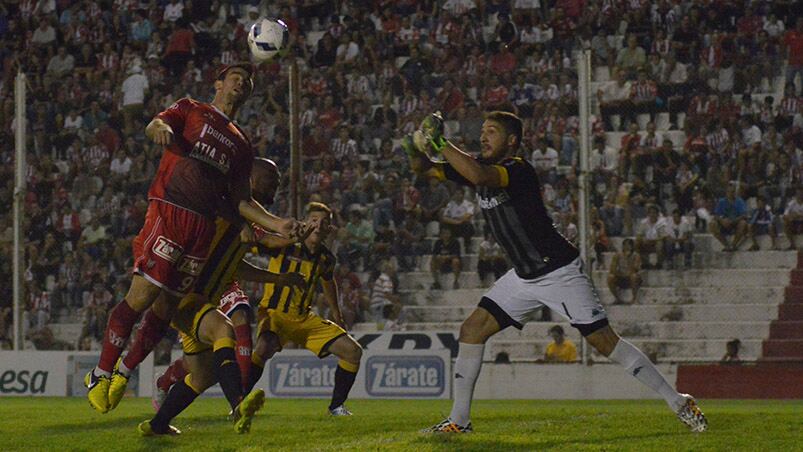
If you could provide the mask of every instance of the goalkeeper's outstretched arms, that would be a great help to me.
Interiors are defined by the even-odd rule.
[[[427,116],[422,122],[420,128],[413,133],[411,137],[406,137],[402,144],[409,157],[413,171],[417,173],[442,180],[449,179],[466,185],[496,187],[503,187],[507,185],[504,170],[497,165],[486,164],[481,162],[476,158],[460,149],[443,136],[443,120],[440,114],[436,112]],[[447,162],[433,162],[429,154],[441,155]]]

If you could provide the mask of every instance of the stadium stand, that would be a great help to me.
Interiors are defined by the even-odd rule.
[[[325,201],[335,209],[340,232],[335,247],[341,262],[348,261],[360,277],[356,331],[382,328],[370,316],[371,291],[379,274],[366,272],[386,260],[401,271],[392,277],[404,307],[393,328],[454,330],[483,293],[475,267],[484,225],[475,216],[473,240],[461,240],[463,267],[459,290],[430,291],[429,259],[442,210],[457,188],[435,188],[411,175],[398,142],[431,110],[443,110],[450,138],[470,149],[477,143],[483,110],[498,108],[515,109],[525,120],[527,132],[521,154],[538,168],[550,210],[565,236],[576,238],[577,85],[572,52],[586,46],[593,51],[594,135],[604,145],[593,161],[593,201],[598,217],[594,242],[603,262],[589,262],[602,298],[622,332],[660,361],[717,361],[731,338],[742,340],[742,359],[798,356],[802,343],[784,332],[803,321],[797,251],[793,250],[781,222],[790,217],[795,187],[803,184],[803,105],[799,75],[803,64],[803,20],[796,2],[720,2],[566,1],[530,2],[487,0],[241,2],[176,2],[182,9],[161,1],[70,1],[8,2],[0,6],[0,56],[2,71],[0,122],[0,213],[0,281],[10,281],[11,203],[13,191],[13,77],[19,67],[29,76],[28,142],[26,347],[32,348],[96,348],[109,305],[121,298],[130,269],[130,240],[143,222],[146,189],[161,151],[143,138],[146,120],[184,95],[209,100],[206,89],[220,65],[246,59],[245,33],[257,16],[285,17],[291,31],[291,49],[284,58],[296,58],[302,69],[303,190],[307,199]],[[649,205],[658,205],[663,219],[677,207],[694,227],[692,267],[644,268],[642,294],[637,304],[615,305],[605,283],[612,253],[621,249],[621,239],[636,236]],[[260,155],[272,158],[285,170],[289,164],[286,65],[275,63],[259,69],[255,93],[239,115]],[[708,230],[717,202],[731,184],[754,214],[758,198],[766,199],[779,237],[775,251],[765,236],[757,238],[761,251],[748,251],[749,239],[736,252],[725,252]],[[488,346],[489,359],[504,350],[513,360],[542,357],[550,322],[533,322],[520,331],[505,331]],[[0,286],[0,344],[9,347],[11,284]],[[424,241],[418,247],[404,247],[402,228]],[[286,210],[287,177],[274,211]],[[564,325],[569,338],[579,343],[576,331]],[[508,49],[501,40],[514,38]]]

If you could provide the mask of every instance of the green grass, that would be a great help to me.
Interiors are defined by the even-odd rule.
[[[356,415],[349,418],[331,418],[326,413],[326,400],[272,399],[256,419],[250,435],[238,435],[224,418],[228,409],[223,399],[200,399],[173,423],[185,433],[178,437],[139,438],[135,425],[152,415],[149,400],[127,398],[114,412],[104,415],[95,413],[83,398],[0,398],[0,451],[68,450],[115,451],[135,450],[238,451],[279,450],[297,451],[320,450],[406,450],[418,452],[440,450],[508,451],[513,450],[606,450],[669,450],[678,451],[719,450],[790,451],[803,449],[803,401],[701,401],[700,405],[709,418],[709,431],[702,434],[691,434],[660,401],[476,401],[474,405],[475,434],[454,436],[420,434],[418,430],[440,421],[450,410],[450,401],[355,400],[348,403]]]

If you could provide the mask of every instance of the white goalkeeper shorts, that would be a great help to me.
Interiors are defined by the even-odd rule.
[[[607,325],[607,314],[589,277],[583,272],[581,259],[577,258],[567,265],[535,279],[522,279],[512,269],[495,282],[480,302],[480,306],[492,313],[502,328],[511,325],[521,329],[535,311],[545,306],[566,319],[585,336]]]

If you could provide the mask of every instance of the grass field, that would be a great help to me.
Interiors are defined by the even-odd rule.
[[[185,433],[177,437],[139,438],[135,430],[136,424],[152,415],[149,400],[127,398],[113,413],[101,415],[94,412],[83,398],[0,398],[0,451],[77,450],[184,450],[197,452],[211,450],[251,451],[266,450],[306,451],[311,450],[406,450],[419,452],[437,450],[507,451],[512,450],[607,450],[658,450],[689,451],[708,450],[803,451],[803,401],[701,401],[700,405],[709,419],[709,432],[693,435],[670,413],[662,401],[476,401],[474,407],[475,434],[456,436],[418,434],[419,429],[440,421],[449,411],[451,401],[355,400],[348,404],[356,415],[349,418],[332,418],[326,414],[326,400],[268,400],[265,408],[255,420],[250,435],[237,435],[224,417],[227,409],[224,399],[200,399],[173,423]]]

